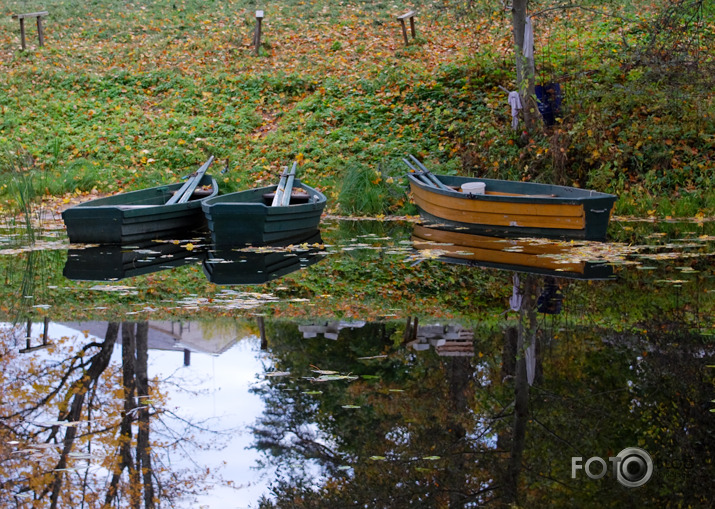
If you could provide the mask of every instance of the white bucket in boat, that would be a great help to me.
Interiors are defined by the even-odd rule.
[[[485,190],[486,184],[482,182],[470,182],[462,184],[461,188],[462,192],[473,194],[485,194]]]

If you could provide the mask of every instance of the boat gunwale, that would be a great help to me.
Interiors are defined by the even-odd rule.
[[[318,200],[314,202],[290,204],[283,206],[272,206],[265,203],[262,198],[263,194],[276,190],[278,186],[274,185],[248,189],[225,194],[212,197],[206,200],[202,201],[202,207],[205,213],[211,214],[215,207],[221,206],[233,208],[240,207],[263,208],[266,214],[276,213],[288,211],[295,211],[299,208],[308,208],[312,210],[325,205],[327,198],[323,193],[312,187],[304,183],[299,179],[295,179],[293,186],[294,189],[299,188],[305,190],[309,196],[317,196]],[[222,201],[229,197],[239,197],[240,195],[253,196],[259,197],[257,201]]]
[[[465,193],[458,190],[449,189],[447,190],[428,185],[420,181],[415,174],[410,173],[406,175],[412,184],[425,191],[463,200],[472,200],[521,203],[532,203],[582,205],[591,201],[607,199],[611,199],[615,202],[617,197],[612,194],[566,186],[533,182],[515,182],[496,179],[435,175],[438,179],[445,179],[445,184],[450,186],[449,182],[465,183],[470,182],[481,182],[486,184],[487,192],[489,191],[489,184],[492,183],[492,187],[502,187],[511,184],[545,190],[567,190],[570,194],[575,192],[576,196],[565,196],[554,193],[554,197],[547,194],[528,194],[518,193],[506,195]]]
[[[77,204],[65,210],[64,212],[81,209],[82,210],[119,210],[125,213],[136,210],[136,211],[149,212],[149,209],[172,210],[178,210],[184,208],[193,208],[200,207],[202,202],[217,196],[219,191],[218,184],[214,176],[206,174],[202,179],[201,183],[208,179],[210,183],[202,185],[211,185],[212,189],[211,194],[206,196],[197,198],[186,202],[167,205],[166,203],[147,204],[117,203],[100,203],[121,197],[138,197],[155,193],[159,193],[165,190],[169,192],[167,201],[171,195],[171,191],[180,189],[183,184],[179,183],[168,184],[126,192],[119,193],[91,200]]]

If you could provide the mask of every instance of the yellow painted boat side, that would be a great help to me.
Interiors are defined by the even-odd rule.
[[[417,206],[432,215],[447,220],[474,224],[519,227],[567,229],[580,230],[585,228],[585,215],[583,207],[577,204],[553,204],[527,203],[473,199],[461,199],[430,192],[413,185],[412,190],[413,198]]]

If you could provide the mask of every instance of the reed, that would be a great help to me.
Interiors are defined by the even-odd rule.
[[[27,245],[33,245],[37,238],[37,229],[41,227],[43,215],[43,206],[41,198],[45,187],[46,176],[45,171],[38,171],[34,167],[34,160],[30,154],[20,148],[11,152],[7,150],[4,155],[0,173],[9,176],[9,183],[7,184],[9,212],[11,216],[9,224],[18,228],[20,235],[16,237],[14,244]],[[55,157],[59,157],[59,147],[55,148]]]

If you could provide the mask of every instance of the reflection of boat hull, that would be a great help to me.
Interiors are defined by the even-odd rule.
[[[611,211],[616,197],[609,194],[569,187],[534,183],[446,176],[438,175],[438,179],[451,189],[446,190],[427,185],[413,174],[408,174],[413,200],[426,220],[472,230],[472,232],[492,235],[542,236],[546,237],[597,240],[605,239]],[[460,186],[472,182],[486,183],[486,194],[472,194],[459,191]]]
[[[421,225],[415,225],[413,232],[414,247],[419,250],[432,250],[436,252],[439,259],[447,262],[556,276],[569,278],[592,279],[606,279],[613,275],[613,265],[603,262],[593,262],[568,258],[569,245],[532,239],[503,238],[477,235],[456,231],[425,227]]]
[[[194,198],[185,203],[165,204],[175,191],[179,190],[183,184],[179,183],[119,194],[82,203],[66,210],[62,214],[71,243],[123,244],[177,235],[181,235],[205,225],[205,219],[201,210],[201,202],[218,194],[218,185],[210,175],[204,175],[199,186],[212,186],[207,195],[198,190],[194,193]]]
[[[271,206],[272,194],[278,186],[270,186],[218,196],[203,202],[202,207],[208,221],[213,243],[220,248],[249,243],[253,244],[273,242],[303,236],[319,228],[320,218],[326,203],[326,196],[295,179],[290,206]]]
[[[203,263],[204,272],[208,280],[216,284],[228,285],[253,284],[262,284],[291,273],[318,262],[322,257],[322,239],[318,230],[295,239],[295,242],[285,241],[266,244],[259,246],[251,246],[240,249],[209,251],[207,259]]]
[[[195,250],[188,250],[185,246],[169,242],[150,242],[143,242],[141,247],[131,249],[120,246],[110,245],[91,247],[84,249],[70,249],[63,273],[66,278],[73,280],[88,280],[99,281],[116,280],[150,273],[192,263],[203,258],[206,254]]]

